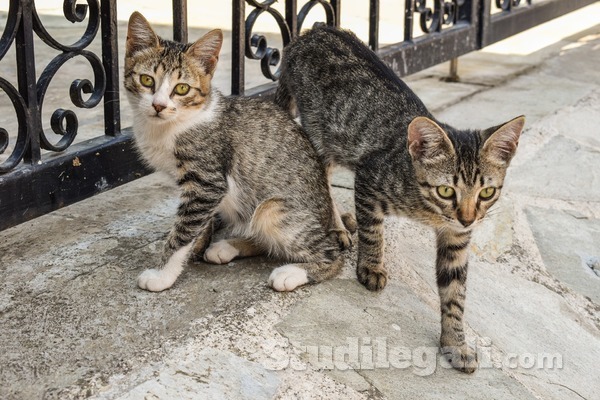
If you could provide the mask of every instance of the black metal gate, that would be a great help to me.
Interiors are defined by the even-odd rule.
[[[139,161],[133,151],[131,130],[121,128],[120,114],[116,0],[63,0],[64,18],[73,23],[87,23],[84,34],[75,43],[67,45],[54,38],[47,30],[39,18],[34,0],[10,0],[8,10],[4,10],[5,24],[0,42],[0,65],[10,49],[14,50],[17,66],[16,83],[0,76],[0,100],[12,103],[14,114],[3,116],[0,126],[7,126],[7,121],[17,121],[16,133],[0,127],[0,230],[4,229],[140,177],[149,172]],[[564,14],[595,2],[595,0],[493,0],[405,0],[403,42],[379,48],[379,0],[369,0],[369,44],[401,77],[476,50]],[[340,20],[342,0],[310,0],[306,1],[286,0],[284,14],[275,9],[276,0],[232,0],[232,63],[231,92],[240,95],[260,95],[273,90],[281,49],[269,47],[264,36],[253,32],[255,22],[261,14],[267,13],[277,22],[284,46],[302,29],[307,15],[316,7],[322,8],[328,25],[345,26]],[[104,135],[78,144],[72,144],[79,130],[77,115],[74,111],[57,108],[50,117],[50,129],[61,138],[54,144],[44,132],[41,112],[47,88],[57,71],[71,58],[84,59],[93,69],[93,82],[88,79],[74,79],[69,89],[70,100],[74,107],[82,109],[103,107],[104,121]],[[187,42],[187,0],[173,0],[173,39]],[[260,63],[266,84],[246,91],[244,76],[246,62]],[[59,54],[40,70],[34,48],[34,34]],[[101,55],[89,50],[90,43],[101,40]],[[423,34],[416,38],[414,29],[418,27]],[[218,2],[206,0],[207,7]]]

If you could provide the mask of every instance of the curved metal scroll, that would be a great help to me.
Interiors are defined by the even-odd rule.
[[[443,25],[453,25],[456,23],[458,6],[457,0],[448,1],[440,0],[434,0],[434,8],[427,7],[427,0],[415,0],[415,12],[420,14],[420,28],[425,33],[437,32],[441,31]]]
[[[29,111],[22,97],[14,86],[4,79],[0,77],[0,88],[7,94],[11,101],[17,115],[18,127],[16,142],[12,151],[7,160],[0,164],[0,173],[4,173],[13,169],[22,159],[26,151],[29,140],[29,123],[30,116]],[[0,154],[5,152],[9,143],[9,134],[4,128],[0,128]]]
[[[501,9],[504,11],[509,11],[514,7],[518,6],[521,2],[521,0],[495,0],[496,7]],[[530,2],[532,1],[528,0],[527,3],[532,3]]]
[[[19,21],[21,20],[22,10],[20,1],[12,0],[9,5],[9,10],[5,27],[2,35],[0,39],[0,60],[2,59],[10,48],[14,40],[19,26]]]
[[[73,23],[79,23],[84,21],[88,13],[89,7],[89,15],[88,24],[84,33],[81,38],[71,45],[65,45],[59,42],[50,35],[41,22],[34,5],[33,16],[33,28],[36,33],[46,44],[55,49],[65,52],[77,51],[86,48],[92,42],[95,37],[100,26],[100,16],[98,0],[86,0],[87,5],[81,4],[76,4],[77,0],[64,0],[63,7],[63,11],[66,19]]]
[[[76,107],[83,108],[93,108],[99,104],[105,91],[106,85],[106,79],[101,60],[93,53],[84,50],[84,51],[64,53],[56,57],[46,68],[41,75],[37,83],[37,96],[41,111],[46,91],[52,79],[61,66],[70,59],[77,56],[82,56],[88,60],[94,72],[94,79],[95,85],[90,81],[86,79],[77,79],[72,82],[69,93],[71,101]],[[43,130],[40,133],[40,142],[43,149],[57,152],[65,150],[73,141],[77,135],[78,123],[76,114],[73,111],[60,108],[53,112],[51,119],[51,127],[55,134],[63,136],[58,143],[54,145],[48,140]],[[87,100],[83,100],[83,94],[92,94]]]
[[[271,7],[277,0],[268,0],[261,2],[254,0],[246,0],[247,3],[255,8],[248,16],[245,22],[245,56],[250,59],[261,61],[261,70],[264,76],[274,81],[278,79],[280,72],[279,66],[281,57],[281,50],[269,46],[265,35],[257,34],[253,33],[254,26],[260,16],[265,13],[269,14],[276,22],[279,28],[283,45],[283,48],[291,41],[292,37],[298,34],[307,16],[316,5],[322,6],[325,11],[327,24],[332,26],[336,24],[334,8],[330,3],[324,0],[310,0],[302,7],[297,17],[297,30],[293,32],[282,14],[278,11]],[[271,69],[276,66],[275,72]]]
[[[261,70],[264,76],[274,81],[278,79],[280,72],[279,67],[273,73],[271,67],[279,65],[281,57],[280,50],[268,46],[266,36],[252,33],[254,26],[260,15],[265,12],[271,15],[275,20],[280,30],[284,47],[291,41],[291,32],[283,16],[276,10],[270,7],[277,0],[271,0],[259,3],[254,0],[247,0],[249,4],[256,7],[249,15],[245,23],[246,39],[245,54],[248,58],[256,60],[261,60]]]
[[[335,18],[335,12],[331,4],[323,0],[311,0],[303,6],[298,15],[298,22],[297,35],[301,30],[304,22],[307,16],[314,7],[318,4],[322,6],[325,12],[326,16],[326,24],[330,26],[335,26],[336,23]]]
[[[54,111],[50,119],[50,125],[54,133],[60,135],[61,139],[55,144],[51,143],[41,127],[42,110],[45,95],[51,81],[63,64],[74,57],[83,57],[90,63],[94,76],[94,83],[87,79],[74,79],[70,87],[70,99],[74,106],[80,108],[92,108],[97,106],[101,101],[106,89],[107,79],[103,63],[99,57],[86,49],[96,37],[101,24],[99,0],[84,0],[86,4],[77,4],[78,0],[63,0],[63,11],[65,18],[72,23],[82,23],[87,19],[86,31],[72,44],[64,44],[55,39],[46,29],[39,17],[33,1],[30,7],[25,7],[21,0],[10,0],[6,26],[0,39],[0,60],[4,57],[15,41],[20,39],[16,36],[24,20],[31,21],[33,30],[44,43],[60,52],[44,69],[36,83],[35,78],[35,63],[19,66],[28,70],[19,72],[19,81],[20,89],[35,87],[36,95],[28,100],[10,83],[0,77],[0,87],[8,96],[16,111],[18,123],[18,133],[11,154],[0,166],[0,173],[8,172],[19,164],[28,150],[39,158],[40,148],[51,151],[58,152],[65,150],[71,145],[78,132],[78,122],[76,114],[72,111],[59,108]],[[9,147],[10,137],[6,129],[0,127],[0,154],[6,152]],[[16,50],[27,49],[22,57],[31,57],[33,53],[30,37]]]

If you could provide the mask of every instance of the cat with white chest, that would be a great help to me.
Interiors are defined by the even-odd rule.
[[[290,262],[274,270],[268,282],[277,291],[290,291],[303,284],[322,281],[336,275],[344,264],[341,249],[350,246],[350,234],[336,212],[329,192],[325,170],[301,127],[276,105],[255,99],[224,96],[210,85],[223,41],[221,30],[213,30],[192,44],[182,44],[159,38],[141,14],[134,11],[129,21],[126,49],[124,83],[134,114],[134,137],[139,152],[148,165],[173,177],[181,190],[179,206],[175,223],[167,238],[159,268],[145,270],[138,278],[138,287],[152,291],[161,291],[171,287],[193,254],[215,264],[225,264],[235,258],[267,254]],[[214,223],[218,218],[232,234],[230,238],[211,243]],[[356,225],[353,217],[347,214],[343,219],[351,229]]]

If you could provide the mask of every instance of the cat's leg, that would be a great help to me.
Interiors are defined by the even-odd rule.
[[[202,243],[209,242],[212,234],[211,223],[200,228],[200,233],[196,239],[192,239],[184,245],[180,246],[175,245],[172,248],[173,238],[178,235],[175,226],[169,235],[163,251],[163,258],[162,267],[158,269],[147,269],[138,276],[137,282],[139,287],[146,290],[155,292],[162,291],[171,287],[183,270],[193,252],[197,242]]]
[[[191,261],[199,261],[203,260],[202,256],[211,243],[212,236],[215,231],[217,231],[219,222],[218,220],[218,216],[214,216],[211,220],[208,225],[207,232],[209,234],[201,235],[195,240],[190,257]]]
[[[162,259],[162,267],[158,269],[149,269],[140,274],[137,281],[140,288],[152,291],[161,291],[171,287],[183,270],[189,259],[195,246],[202,247],[211,240],[212,232],[212,221],[217,206],[225,194],[226,190],[226,185],[222,180],[216,179],[210,185],[206,185],[210,190],[193,181],[193,177],[186,180],[186,175],[179,183],[182,188],[181,201],[178,209],[176,221],[168,236],[164,247]]]
[[[374,291],[382,290],[386,286],[388,278],[388,274],[383,262],[384,240],[384,214],[373,192],[365,182],[361,181],[358,175],[355,184],[355,199],[356,217],[358,228],[358,247],[357,276],[359,281],[368,289]]]
[[[436,264],[437,280],[441,309],[441,331],[440,344],[443,352],[448,358],[453,367],[467,373],[474,372],[478,364],[476,351],[466,345],[463,323],[463,317],[465,305],[466,285],[468,262],[468,247],[470,240],[470,232],[459,233],[448,230],[437,230],[437,255]]]
[[[333,232],[327,232],[327,227],[321,225],[313,210],[298,209],[285,200],[278,198],[272,198],[261,203],[254,212],[251,223],[251,229],[264,247],[273,255],[294,262],[277,268],[271,274],[267,283],[277,291],[290,291],[301,285],[314,282],[319,282],[337,275],[343,266],[343,259],[337,241],[337,234]]]
[[[351,213],[346,213],[342,216],[340,213],[332,193],[331,178],[334,166],[332,163],[328,163],[326,169],[327,181],[329,196],[331,200],[332,208],[332,227],[334,227],[330,230],[336,234],[338,243],[341,249],[344,250],[352,248],[353,244],[352,239],[352,235],[356,230],[356,223],[354,218]]]
[[[334,233],[326,233],[324,232],[320,235],[316,234],[302,237],[287,249],[290,253],[289,258],[295,262],[274,269],[269,278],[268,282],[271,287],[278,291],[291,291],[302,285],[310,283],[317,283],[334,277],[340,272],[344,264],[344,258],[337,244],[337,235]]]
[[[229,262],[235,258],[250,257],[260,255],[265,253],[264,249],[259,246],[251,240],[239,238],[230,238],[221,240],[210,245],[204,254],[204,260],[214,264],[224,264]]]

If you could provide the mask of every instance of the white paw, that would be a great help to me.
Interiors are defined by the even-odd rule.
[[[274,269],[268,280],[268,284],[274,289],[278,291],[291,291],[300,286],[309,282],[306,270],[293,264],[288,264]]]
[[[158,292],[170,288],[173,284],[175,280],[167,273],[161,270],[153,269],[148,269],[141,273],[138,277],[137,281],[139,288],[154,292]]]
[[[216,264],[223,264],[228,263],[232,260],[239,255],[239,250],[232,246],[225,240],[221,240],[211,244],[207,249],[204,254],[204,260],[211,263]]]

